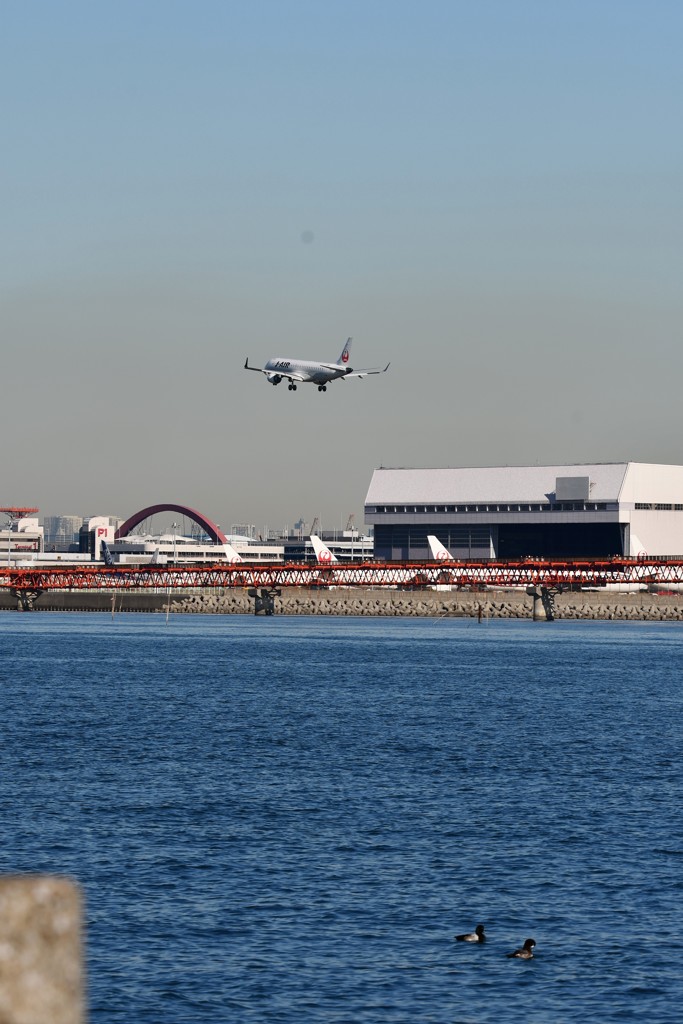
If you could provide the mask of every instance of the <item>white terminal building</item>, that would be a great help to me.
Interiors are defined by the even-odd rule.
[[[142,565],[151,563],[185,565],[211,565],[231,561],[231,556],[222,544],[179,534],[166,533],[158,535],[132,534],[124,538],[107,541],[109,550],[116,564]],[[284,547],[280,545],[256,543],[241,535],[228,535],[227,541],[244,561],[255,562],[283,561]]]
[[[18,518],[11,518],[9,522],[0,527],[0,566],[15,566],[19,563],[30,562],[43,550],[44,542],[44,531],[37,518],[29,516]]]
[[[617,556],[651,556],[674,559],[683,557],[683,466],[624,462],[600,464],[438,469],[381,468],[374,471],[365,502],[365,522],[374,526],[375,560],[429,560],[431,556],[427,536],[433,533],[457,559],[586,558]]]

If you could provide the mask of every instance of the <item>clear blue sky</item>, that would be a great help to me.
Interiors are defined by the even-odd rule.
[[[623,460],[681,463],[680,410],[683,237],[683,5],[672,0],[344,2],[34,2],[2,4],[0,72],[2,110],[0,298],[2,312],[0,504],[37,504],[43,513],[129,514],[154,501],[184,501],[220,522],[279,526],[320,515],[325,528],[360,512],[374,466],[484,465]],[[332,359],[347,335],[354,335],[353,366],[393,364],[385,376],[291,393],[243,370],[245,356],[260,364],[272,355]]]

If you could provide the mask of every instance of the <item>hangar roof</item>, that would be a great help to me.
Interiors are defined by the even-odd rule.
[[[683,502],[683,466],[674,466],[623,462],[609,463],[539,466],[427,469],[379,468],[374,471],[366,499],[366,505],[418,503],[449,504],[474,502],[519,502],[542,503],[556,492],[558,478],[589,478],[588,500],[596,502]]]

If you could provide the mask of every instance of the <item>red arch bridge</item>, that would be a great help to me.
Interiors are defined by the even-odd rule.
[[[0,588],[36,595],[46,591],[82,590],[115,591],[160,589],[243,588],[331,587],[368,588],[388,587],[413,588],[444,586],[479,589],[488,587],[599,588],[629,587],[639,585],[664,589],[683,585],[683,560],[660,560],[652,558],[613,558],[605,560],[541,560],[499,561],[426,562],[356,563],[321,567],[316,564],[242,563],[207,566],[155,566],[130,567],[72,566],[42,568],[0,568]]]

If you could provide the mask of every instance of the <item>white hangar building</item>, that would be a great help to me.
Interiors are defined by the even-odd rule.
[[[365,521],[374,526],[376,560],[430,560],[431,554],[426,536],[434,533],[456,559],[514,559],[522,557],[567,558],[646,555],[672,558],[683,557],[683,466],[630,463],[511,467],[428,469],[375,469],[365,502]]]

